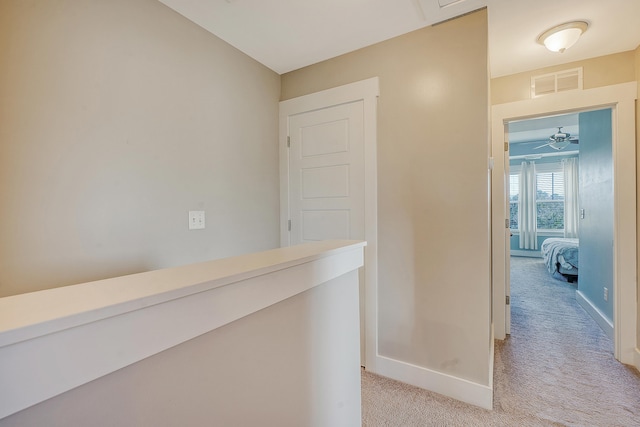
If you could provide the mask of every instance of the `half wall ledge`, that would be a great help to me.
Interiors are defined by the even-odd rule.
[[[298,310],[316,310],[307,318],[311,322],[325,322],[325,308],[318,318],[317,307],[343,307],[335,315],[342,316],[351,337],[326,337],[326,330],[337,331],[335,319],[328,320],[328,330],[321,325],[322,332],[309,331],[308,340],[319,339],[313,346],[333,346],[330,352],[346,354],[345,361],[336,361],[340,366],[321,365],[326,369],[337,370],[350,379],[348,385],[342,384],[341,388],[357,395],[350,398],[352,410],[341,409],[351,423],[360,417],[358,285],[358,270],[363,264],[364,241],[331,240],[282,248],[251,254],[18,295],[0,298],[0,426],[6,417],[217,329],[329,282],[333,282],[350,289],[347,299],[352,308],[323,296],[320,305],[308,300]],[[316,408],[313,413],[330,413],[329,408]],[[314,370],[313,363],[303,369]],[[336,425],[344,425],[339,419],[335,418]],[[311,292],[307,298],[317,298]],[[274,335],[287,332],[273,331]],[[318,390],[305,390],[312,394]]]

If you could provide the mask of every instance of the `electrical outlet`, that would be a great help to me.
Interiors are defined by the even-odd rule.
[[[604,301],[608,301],[608,288],[606,287],[604,287],[604,293],[603,298],[604,296]]]
[[[195,229],[204,229],[205,227],[205,211],[189,211],[189,228],[190,230]]]

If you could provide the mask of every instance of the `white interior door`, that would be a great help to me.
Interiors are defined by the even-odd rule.
[[[363,100],[297,114],[289,117],[288,142],[289,150],[289,241],[291,245],[314,241],[333,239],[344,239],[365,240],[365,193]],[[360,271],[360,295],[361,365],[365,364],[365,268]]]
[[[376,140],[377,136],[376,115],[379,92],[379,78],[367,79],[280,102],[280,167],[281,245],[285,246],[325,239],[347,239],[366,240],[365,265],[360,274],[361,364],[374,373],[378,362],[377,315],[377,215]]]
[[[510,335],[511,316],[510,293],[510,271],[511,273],[510,260],[511,234],[510,225],[505,227],[505,272],[505,300],[504,304],[505,310],[505,334]],[[508,223],[510,223],[510,163],[509,146],[507,142],[504,160],[504,168],[505,174],[504,179],[506,194],[505,218],[509,219]],[[508,126],[505,124],[504,136],[505,134],[505,141],[508,141]]]
[[[332,239],[351,239],[364,240],[364,160],[363,101],[351,103],[298,114],[289,118],[289,170],[290,244]]]

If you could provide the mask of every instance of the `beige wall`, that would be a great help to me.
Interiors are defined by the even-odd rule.
[[[627,82],[636,81],[634,51],[620,53],[559,65],[491,79],[491,104],[493,105],[523,100],[531,98],[530,86],[532,76],[546,74],[574,68],[583,67],[583,88],[588,89]]]
[[[490,313],[487,142],[488,92],[487,57],[487,15],[485,10],[433,27],[428,27],[282,76],[282,100],[376,76],[380,78],[380,95],[378,107],[378,139],[379,351],[382,355],[483,384],[489,383]]]
[[[155,0],[36,2],[4,0],[0,4],[0,258],[0,296],[272,248],[278,246],[278,177],[277,132],[280,77]],[[206,230],[187,231],[188,210],[206,210]]]
[[[636,153],[637,159],[636,163],[637,185],[637,189],[640,189],[640,165],[640,147],[637,146],[640,144],[640,45],[635,51],[635,78],[637,82],[637,89],[638,91],[636,103]],[[637,329],[637,343],[636,341],[637,348],[640,348],[640,309],[637,315],[638,316]],[[637,294],[638,307],[640,307],[640,283],[638,283]],[[640,247],[638,253],[638,264],[640,267]],[[640,215],[637,219],[639,230],[640,228]],[[638,364],[640,360],[636,361],[636,367],[640,368]],[[637,196],[637,200],[640,200],[640,197]]]

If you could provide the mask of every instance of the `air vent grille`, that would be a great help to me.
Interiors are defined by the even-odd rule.
[[[544,95],[569,91],[572,90],[583,90],[583,70],[581,66],[580,68],[566,70],[555,73],[535,76],[531,77],[531,96],[532,98]]]

